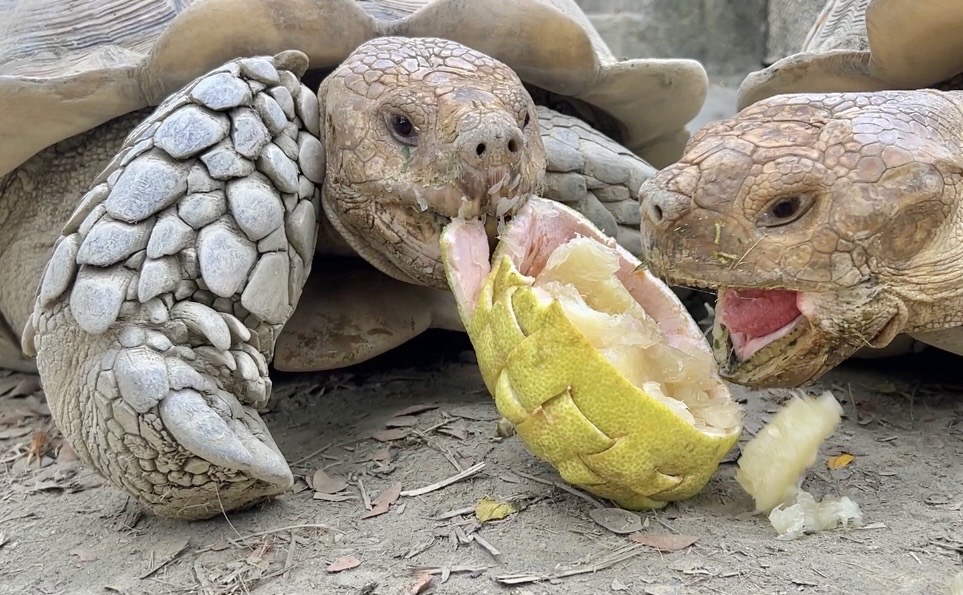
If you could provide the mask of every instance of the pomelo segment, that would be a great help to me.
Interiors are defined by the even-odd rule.
[[[743,449],[735,479],[755,501],[757,511],[768,513],[778,506],[792,502],[797,493],[805,471],[815,463],[819,447],[832,433],[840,423],[843,410],[831,392],[827,391],[815,399],[808,397],[795,398],[783,407]]]
[[[488,241],[480,223],[455,220],[443,231],[441,249],[448,279],[459,306],[459,312],[475,348],[481,373],[500,413],[514,423],[517,434],[535,455],[553,464],[565,480],[630,509],[658,508],[670,501],[689,498],[701,490],[741,433],[741,411],[718,376],[708,343],[677,297],[666,285],[639,266],[640,262],[577,212],[553,201],[532,197],[503,229],[490,266],[477,256]]]

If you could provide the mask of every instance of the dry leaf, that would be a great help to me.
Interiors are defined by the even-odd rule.
[[[855,456],[850,453],[843,453],[838,455],[830,457],[827,461],[827,467],[832,470],[836,470],[844,468],[850,464],[855,460]]]
[[[342,556],[326,567],[326,571],[329,573],[335,573],[354,568],[360,565],[361,561],[353,556],[350,555],[346,556]]]
[[[383,447],[370,455],[370,458],[372,461],[384,464],[390,463],[393,458],[390,447]]]
[[[376,498],[372,502],[372,508],[364,513],[361,518],[364,519],[371,518],[386,513],[390,508],[399,498],[402,490],[401,482],[397,482],[392,484]]]
[[[409,415],[404,416],[396,416],[386,422],[386,427],[391,428],[406,428],[414,426],[418,421],[417,417]]]
[[[464,421],[458,421],[439,428],[435,431],[453,437],[460,440],[466,440],[468,437],[468,430]]]
[[[403,595],[419,595],[427,591],[433,580],[432,574],[426,573],[421,573],[416,579],[415,583],[410,586],[409,588],[404,591]]]
[[[610,531],[617,534],[628,534],[637,532],[642,529],[642,522],[640,516],[627,510],[616,508],[596,508],[589,511],[589,515],[593,520],[601,526]]]
[[[0,430],[0,440],[20,438],[30,434],[33,430],[33,428],[26,426],[22,426],[18,427],[16,426],[11,428]]]
[[[675,552],[686,548],[694,544],[699,539],[695,536],[679,534],[636,533],[629,537],[630,540],[636,543],[650,547],[662,552]]]
[[[376,431],[371,434],[372,438],[380,442],[388,442],[403,439],[409,435],[409,430],[405,429],[386,429],[388,430]]]
[[[345,479],[338,475],[328,475],[324,470],[319,468],[314,474],[312,478],[311,485],[312,489],[316,492],[324,494],[334,494],[345,489],[348,485]]]
[[[404,408],[394,413],[394,417],[400,417],[414,415],[433,410],[438,408],[438,405],[420,404],[415,405]]]
[[[483,498],[476,504],[475,511],[475,515],[478,520],[484,523],[490,521],[503,519],[516,512],[516,510],[511,504],[494,499],[488,498]]]
[[[81,548],[71,550],[70,555],[75,556],[79,562],[90,562],[98,559],[98,554],[92,550]]]
[[[41,384],[39,376],[29,375],[31,376],[24,376],[18,384],[7,396],[10,397],[15,397],[28,396],[40,390],[41,388]]]

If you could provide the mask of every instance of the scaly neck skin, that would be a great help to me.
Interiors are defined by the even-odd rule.
[[[957,113],[948,113],[945,121],[937,123],[947,132],[945,142],[955,159],[943,172],[946,185],[943,202],[949,210],[946,220],[936,231],[924,250],[895,267],[881,267],[880,278],[906,305],[909,314],[904,332],[931,331],[963,326],[963,91],[946,91],[941,94],[956,107]]]

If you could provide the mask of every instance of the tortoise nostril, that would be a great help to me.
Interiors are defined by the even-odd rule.
[[[475,151],[478,156],[482,156],[485,152],[487,147],[485,143],[482,143],[478,144]]]
[[[663,209],[657,205],[653,205],[652,208],[652,212],[653,218],[656,222],[660,221],[664,216]]]
[[[518,148],[515,139],[511,139],[508,143],[508,148],[509,152],[513,153],[517,152]]]

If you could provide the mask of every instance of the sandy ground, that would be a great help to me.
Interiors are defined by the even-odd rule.
[[[601,527],[589,513],[601,505],[561,488],[554,470],[530,456],[517,438],[498,438],[496,412],[481,380],[463,335],[433,334],[369,365],[342,373],[278,377],[267,422],[299,478],[296,490],[253,510],[190,524],[154,518],[60,451],[60,443],[34,379],[0,372],[0,593],[150,593],[513,594],[611,593],[665,595],[687,593],[947,593],[949,578],[963,568],[963,388],[952,383],[960,361],[928,352],[911,358],[846,364],[806,392],[834,391],[847,412],[843,426],[824,446],[804,485],[816,495],[848,495],[861,506],[865,526],[807,536],[793,541],[778,540],[768,520],[748,514],[752,504],[734,480],[734,452],[699,496],[641,516],[641,534],[673,551],[659,551]],[[366,518],[365,496],[375,503],[386,491],[419,489],[483,462],[485,467],[468,478],[422,496],[402,496],[383,514]],[[747,405],[746,440],[790,392],[732,390]],[[484,497],[512,502],[517,512],[504,519],[479,524],[471,510]],[[335,496],[317,500],[308,484],[320,467],[350,484]],[[828,456],[853,453],[854,461],[839,471],[827,469]],[[397,420],[396,413],[413,407],[418,412]],[[337,573],[329,565],[352,566]]]

